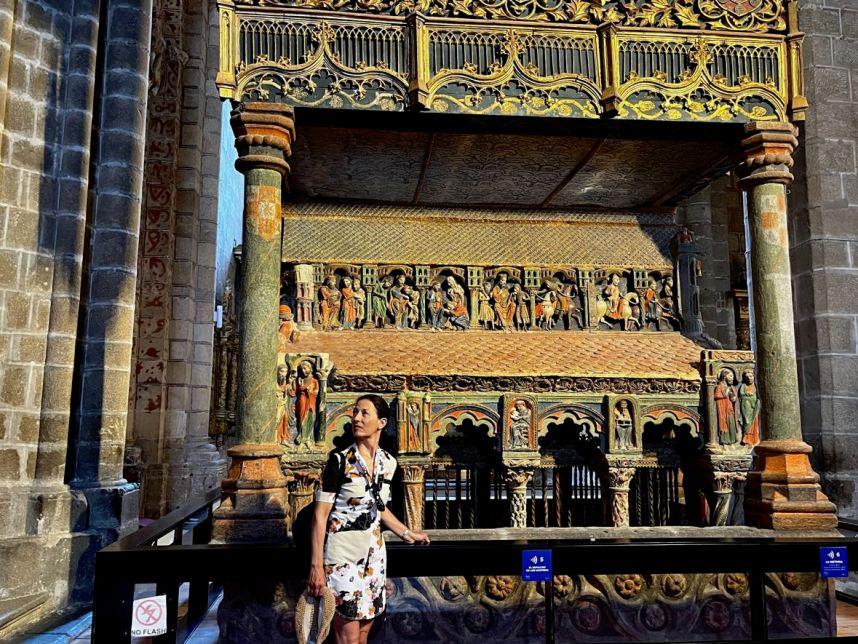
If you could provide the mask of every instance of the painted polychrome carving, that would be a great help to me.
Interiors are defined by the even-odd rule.
[[[312,451],[324,447],[326,420],[327,381],[330,370],[330,366],[327,356],[316,354],[281,354],[277,372],[278,414],[276,442],[301,451]]]

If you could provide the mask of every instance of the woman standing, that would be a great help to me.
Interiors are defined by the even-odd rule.
[[[429,543],[429,537],[423,532],[410,532],[386,506],[390,498],[390,486],[396,466],[395,459],[378,446],[382,431],[388,422],[390,411],[388,404],[378,395],[365,395],[358,398],[353,409],[352,424],[355,443],[346,449],[332,453],[324,471],[320,488],[316,493],[311,542],[311,566],[308,587],[310,595],[320,596],[327,584],[337,599],[333,627],[337,644],[366,644],[373,618],[383,613],[386,601],[386,553],[381,531],[382,524],[408,543]]]

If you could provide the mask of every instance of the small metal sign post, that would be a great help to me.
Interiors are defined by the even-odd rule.
[[[826,546],[820,548],[820,569],[822,578],[833,578],[848,577],[849,572],[847,548],[843,546]]]
[[[546,642],[554,643],[554,616],[553,583],[552,550],[522,550],[522,571],[521,578],[523,582],[544,582],[545,610],[545,628]]]

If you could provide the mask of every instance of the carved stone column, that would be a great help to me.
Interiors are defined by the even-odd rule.
[[[787,218],[786,186],[792,182],[792,152],[797,144],[796,129],[788,123],[752,124],[746,126],[742,160],[739,168],[740,186],[749,194],[753,292],[761,414],[761,442],[755,449],[755,461],[747,483],[746,514],[749,524],[782,530],[833,529],[837,526],[836,508],[821,491],[818,476],[812,469],[808,456],[813,449],[802,440],[795,342]]]
[[[425,488],[424,484],[426,468],[425,464],[403,464],[402,468],[403,476],[405,515],[405,523],[411,531],[422,531],[424,523],[424,510]]]
[[[533,471],[531,468],[509,467],[504,470],[504,479],[509,495],[510,521],[510,526],[522,528],[527,527],[527,503],[526,498],[527,486],[533,475]]]
[[[245,194],[242,253],[243,271],[240,318],[237,431],[240,444],[228,451],[233,463],[222,486],[229,496],[215,513],[214,537],[221,541],[279,540],[286,537],[288,524],[287,481],[280,468],[282,449],[275,441],[277,414],[276,366],[278,343],[278,312],[280,289],[281,213],[281,185],[289,167],[285,160],[290,154],[295,132],[292,109],[286,106],[268,103],[245,103],[233,111],[231,120],[239,156],[235,167],[245,175]]]
[[[321,478],[321,470],[316,468],[290,470],[291,478],[288,483],[289,497],[290,525],[301,511],[311,503],[317,486]]]
[[[745,521],[744,505],[745,495],[745,490],[747,479],[747,472],[739,472],[736,476],[733,486],[734,497],[734,501],[731,514],[727,525],[744,525]]]
[[[629,517],[629,503],[630,483],[636,471],[633,467],[618,467],[616,468],[610,468],[608,472],[609,482],[609,489],[611,504],[612,527],[628,527],[630,522]]]
[[[734,497],[734,484],[741,474],[737,472],[714,472],[714,487],[715,502],[711,512],[710,525],[717,526],[724,526],[729,524],[731,503]]]

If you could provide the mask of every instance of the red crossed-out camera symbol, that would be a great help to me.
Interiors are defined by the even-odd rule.
[[[162,609],[158,603],[150,600],[151,601],[145,601],[139,604],[136,610],[136,618],[139,623],[144,626],[149,626],[154,624],[160,620],[162,613]]]

